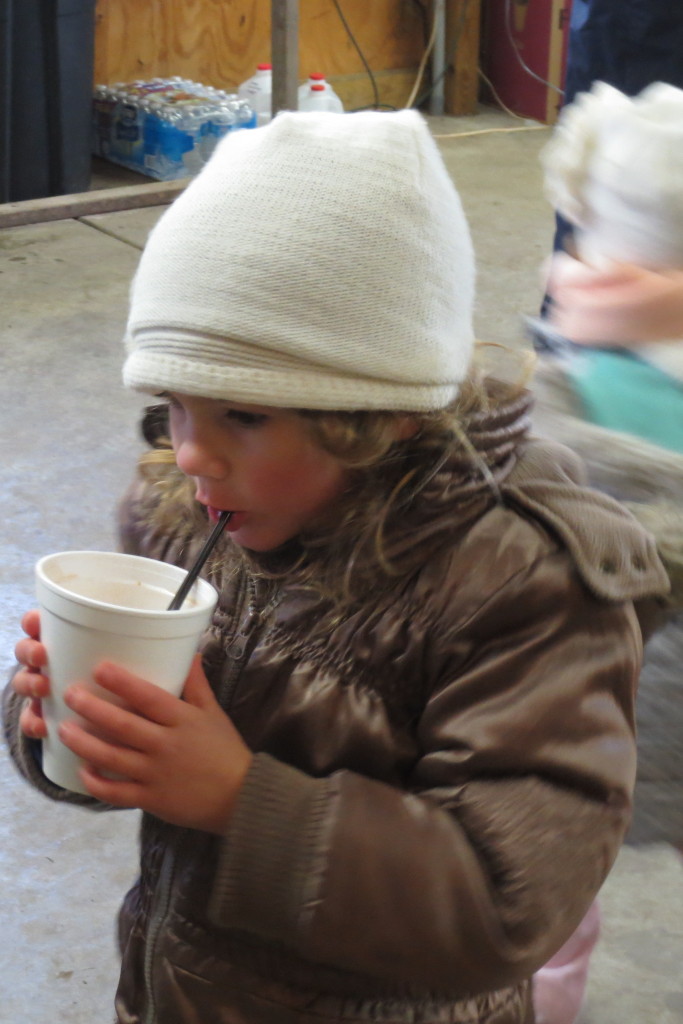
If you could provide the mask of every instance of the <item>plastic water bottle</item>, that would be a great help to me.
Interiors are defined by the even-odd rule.
[[[318,83],[310,85],[307,93],[300,102],[299,107],[300,111],[325,111],[338,113],[343,111],[343,107],[338,97],[330,92],[324,84]]]
[[[92,127],[93,131],[92,142],[93,152],[97,155],[105,158],[109,155],[116,109],[116,100],[111,89],[105,85],[98,85],[95,90],[93,102],[93,114]]]
[[[190,135],[184,129],[183,114],[178,110],[172,107],[162,110],[160,121],[160,145],[159,168],[164,180],[171,180],[187,175],[184,157],[192,149],[193,141]]]
[[[191,176],[196,175],[205,163],[203,141],[208,135],[210,130],[209,125],[211,113],[210,108],[205,104],[198,103],[181,109],[181,120],[178,126],[179,130],[185,135],[189,144],[183,151],[182,158],[185,169],[185,173]]]
[[[134,95],[130,95],[124,90],[115,90],[116,105],[114,114],[113,129],[114,147],[134,170],[140,170],[144,165],[144,131],[145,111],[141,109]]]
[[[258,126],[258,118],[256,113],[247,100],[235,99],[237,122],[236,128],[254,128]]]
[[[272,116],[272,64],[263,63],[258,65],[254,75],[239,86],[238,93],[239,98],[247,101],[252,110],[256,113],[258,126],[264,125],[270,121]]]
[[[145,112],[145,119],[143,132],[144,148],[143,162],[145,169],[155,172],[158,168],[158,164],[161,147],[161,140],[160,103],[150,98],[141,105]]]
[[[204,127],[200,143],[201,156],[204,162],[208,160],[219,139],[238,127],[238,120],[236,111],[229,103],[224,101],[213,110],[209,120]]]
[[[310,74],[308,81],[299,86],[298,91],[298,106],[300,110],[304,109],[301,104],[309,99],[310,92],[313,85],[323,85],[329,96],[333,97],[336,102],[336,106],[327,106],[323,109],[329,109],[340,113],[344,111],[343,103],[333,88],[326,80],[324,74],[315,72]],[[317,106],[315,109],[322,109]],[[313,109],[309,107],[305,109]]]

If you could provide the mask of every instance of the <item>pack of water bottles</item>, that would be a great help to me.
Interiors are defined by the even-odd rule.
[[[93,152],[100,157],[161,181],[167,181],[195,175],[207,161],[220,138],[232,131],[256,127],[256,115],[248,102],[234,94],[178,77],[96,86],[93,104]]]

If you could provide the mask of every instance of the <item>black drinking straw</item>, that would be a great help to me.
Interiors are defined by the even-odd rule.
[[[219,519],[198,555],[195,562],[189,571],[175,595],[168,606],[167,610],[171,611],[180,609],[189,591],[232,515],[232,511],[221,511]]]

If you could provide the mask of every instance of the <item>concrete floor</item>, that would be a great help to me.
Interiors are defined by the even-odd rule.
[[[33,604],[33,563],[42,554],[69,548],[111,548],[115,543],[113,507],[129,476],[139,445],[135,425],[141,398],[124,393],[119,382],[128,286],[146,236],[161,210],[148,209],[0,231],[0,305],[4,329],[1,340],[0,419],[3,483],[0,499],[0,669],[10,671],[20,615]],[[120,896],[135,875],[136,812],[99,815],[50,804],[21,782],[0,749],[0,962],[0,1024],[105,1024],[112,1019],[112,997],[116,976],[113,919]],[[462,198],[472,227],[479,266],[478,337],[499,343],[521,345],[520,316],[537,312],[541,291],[540,264],[550,249],[552,215],[541,195],[537,157],[548,131],[488,109],[473,118],[430,120]],[[683,868],[669,848],[624,849],[603,891],[604,934],[596,954],[581,1024],[680,1024],[683,1020]],[[96,185],[129,183],[130,175],[103,172],[100,164]]]

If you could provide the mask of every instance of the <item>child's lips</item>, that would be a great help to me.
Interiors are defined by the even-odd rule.
[[[227,532],[233,533],[238,531],[244,523],[247,514],[243,511],[238,512],[233,512],[225,528]]]
[[[231,516],[225,527],[227,532],[234,532],[238,530],[243,523],[246,513],[243,511],[232,511]],[[223,510],[207,504],[207,510],[209,517],[212,521],[217,522]]]

